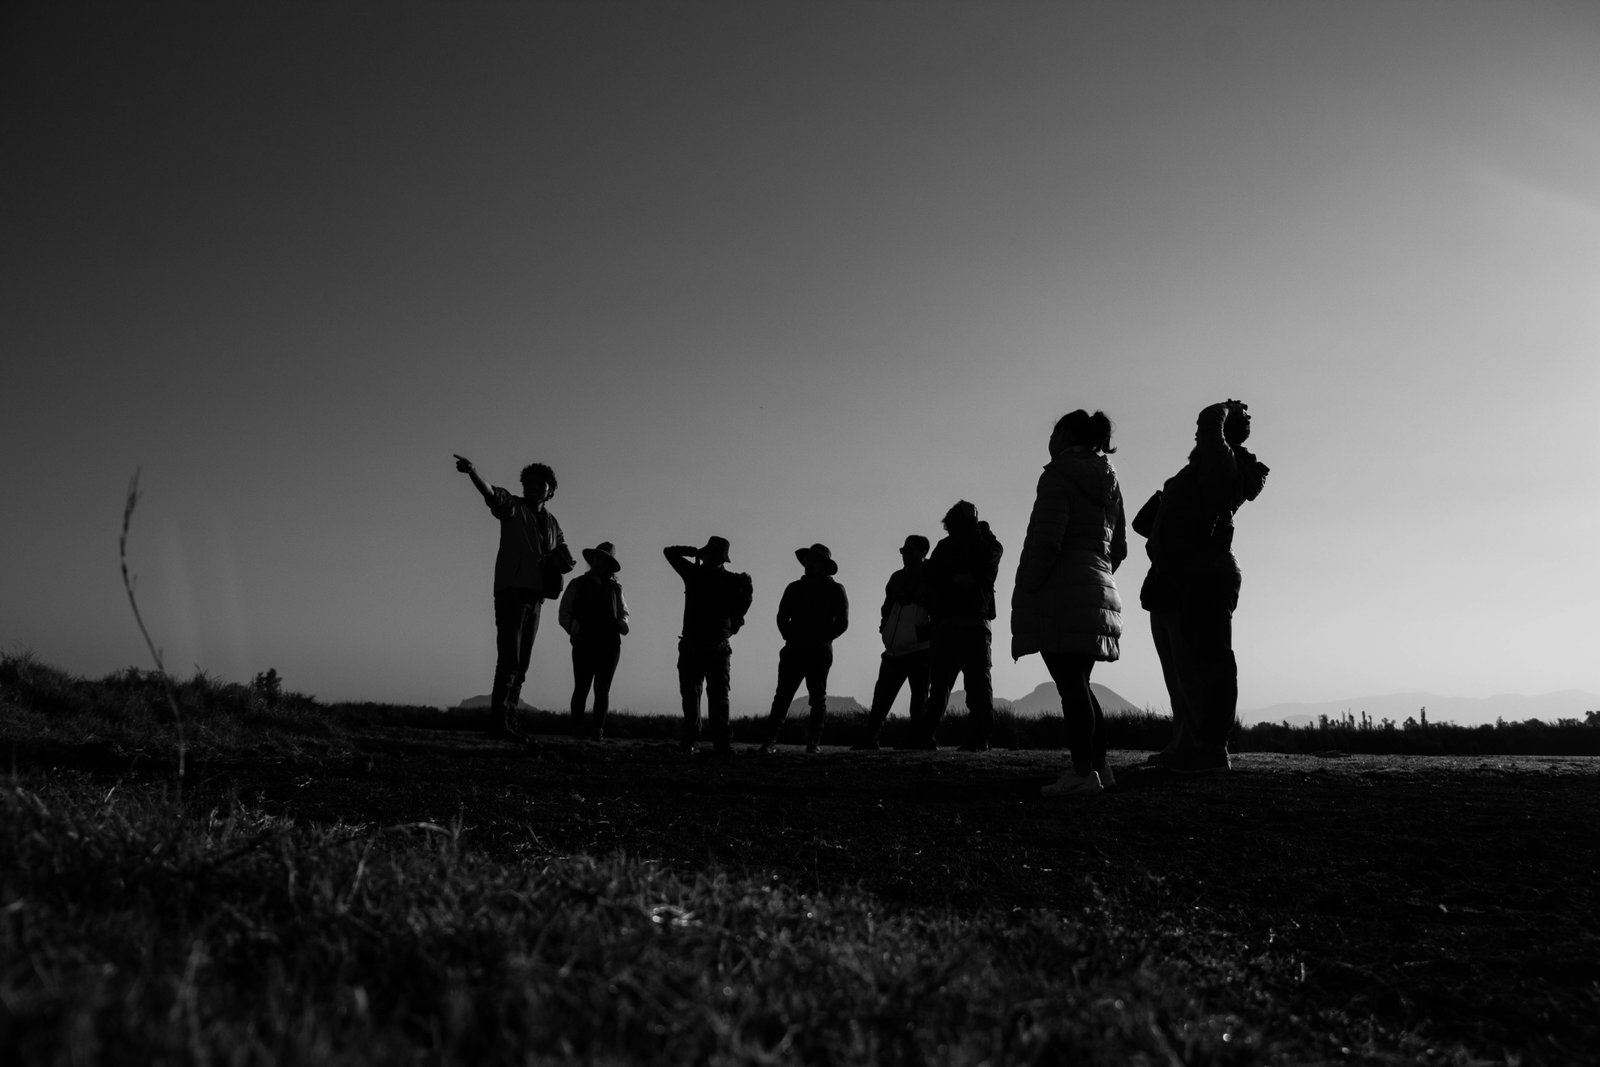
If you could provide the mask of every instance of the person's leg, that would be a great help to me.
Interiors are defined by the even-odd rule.
[[[521,602],[520,624],[518,629],[515,671],[508,690],[506,703],[512,722],[515,722],[520,696],[530,666],[532,649],[539,626],[542,601],[537,594],[519,591],[518,595]]]
[[[573,736],[580,736],[582,732],[583,713],[591,685],[595,678],[595,655],[593,647],[582,641],[575,641],[570,648],[574,679],[574,687],[570,704],[572,730]]]
[[[496,632],[496,664],[487,732],[496,735],[515,735],[516,715],[521,690],[531,656],[531,649],[538,622],[538,599],[515,589],[495,593],[494,601]]]
[[[881,657],[880,668],[874,690],[866,728],[861,744],[865,748],[875,748],[884,723],[901,686],[907,678],[907,656],[894,656],[886,652]],[[919,717],[913,714],[911,722],[914,728],[920,727]],[[925,702],[927,679],[923,678],[923,697]]]
[[[776,744],[791,704],[804,677],[804,665],[798,647],[786,643],[780,648],[775,691],[769,713],[763,750],[769,750]]]
[[[1101,775],[1103,785],[1109,786],[1113,784],[1110,775],[1108,761],[1108,737],[1104,712],[1091,684],[1086,685],[1093,712],[1094,735],[1091,747],[1091,766]],[[1085,669],[1085,681],[1089,684],[1095,662],[1092,658]]]
[[[1150,617],[1152,637],[1162,669],[1163,678],[1168,692],[1173,722],[1172,734],[1167,744],[1158,755],[1169,756],[1186,748],[1193,743],[1191,703],[1184,684],[1184,674],[1180,667],[1180,650],[1182,641],[1175,611],[1152,611]]]
[[[700,702],[705,671],[702,653],[686,640],[680,640],[679,647],[678,669],[683,718],[683,729],[679,746],[686,750],[694,749],[698,739],[700,726]]]
[[[936,628],[930,646],[929,683],[926,711],[923,723],[915,729],[916,743],[919,747],[935,747],[937,729],[948,706],[949,698],[956,678],[960,672],[960,664],[956,657],[960,651],[948,629]]]
[[[594,695],[593,718],[593,735],[597,741],[603,738],[604,724],[609,711],[609,693],[620,658],[620,641],[595,646],[592,663]]]
[[[1089,773],[1094,754],[1095,720],[1095,705],[1088,681],[1088,668],[1092,661],[1089,656],[1045,651],[1042,657],[1060,697],[1067,744],[1074,771],[1080,776]]]
[[[731,667],[731,646],[725,641],[708,652],[705,664],[705,675],[711,739],[718,752],[731,751],[730,720]]]
[[[1232,647],[1232,612],[1226,602],[1214,601],[1186,604],[1179,621],[1184,654],[1180,659],[1187,692],[1199,695],[1192,702],[1193,731],[1197,742],[1209,750],[1224,748],[1235,724],[1238,686],[1236,657]]]
[[[809,714],[807,728],[807,751],[815,751],[819,745],[826,716],[827,683],[833,660],[833,652],[830,644],[806,650],[805,679],[809,702]]]
[[[920,727],[927,714],[930,684],[930,650],[922,649],[900,657],[905,661],[904,668],[908,689],[908,716],[915,726]]]
[[[992,695],[991,633],[986,629],[975,629],[966,634],[960,659],[966,690],[968,712],[967,741],[963,747],[980,750],[987,750],[995,719]]]
[[[492,732],[503,726],[506,713],[506,699],[514,673],[521,617],[520,605],[505,593],[496,593],[494,597],[494,610],[496,657],[490,700],[488,730]]]

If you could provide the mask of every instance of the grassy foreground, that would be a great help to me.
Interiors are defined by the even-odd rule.
[[[375,708],[335,708],[200,680],[179,696],[188,772],[178,777],[171,706],[132,673],[90,683],[16,657],[0,662],[0,733],[9,767],[0,808],[0,1063],[1323,1063],[1571,1063],[1600,1043],[1594,765],[1578,759],[1490,766],[1260,759],[1225,781],[1161,783],[1132,770],[1119,793],[1085,807],[1047,806],[1033,794],[1060,762],[1050,753],[741,757],[723,764],[682,759],[665,743],[552,743],[537,761],[473,739],[396,726]]]
[[[0,792],[6,918],[3,1044],[22,1062],[513,1062],[549,1058],[579,1062],[973,1063],[1001,1058],[1093,1062],[1249,1062],[1272,1050],[1263,1037],[1217,1006],[1233,976],[1225,961],[1176,959],[1107,914],[901,912],[889,915],[857,893],[808,894],[780,882],[711,872],[684,875],[619,855],[602,858],[531,853],[509,865],[464,850],[458,829],[423,823],[381,828],[295,825],[252,810],[188,814],[169,801],[69,781]]]

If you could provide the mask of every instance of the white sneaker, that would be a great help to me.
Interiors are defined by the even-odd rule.
[[[1098,777],[1103,789],[1111,789],[1116,787],[1116,778],[1108,763],[1101,762],[1093,765],[1093,771]]]
[[[1101,781],[1096,772],[1092,770],[1082,777],[1070,769],[1061,775],[1057,781],[1040,788],[1040,795],[1044,797],[1073,797],[1099,795],[1103,792]]]

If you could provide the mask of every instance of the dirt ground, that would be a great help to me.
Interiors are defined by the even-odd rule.
[[[535,757],[468,735],[414,730],[365,741],[363,755],[334,766],[273,763],[196,768],[190,779],[195,799],[236,797],[300,819],[381,825],[413,821],[460,822],[471,845],[511,859],[532,849],[627,854],[688,870],[776,876],[806,891],[857,885],[893,909],[1055,909],[1171,929],[1174,952],[1205,943],[1272,970],[1271,995],[1312,1016],[1348,1018],[1374,1032],[1418,1032],[1532,1053],[1533,1060],[1582,1062],[1600,1043],[1600,904],[1597,891],[1600,759],[1589,757],[1403,757],[1243,754],[1225,777],[1181,778],[1142,766],[1143,753],[1113,752],[1118,788],[1090,801],[1043,800],[1036,790],[1063,768],[1062,753],[1006,750],[984,754],[781,750],[776,757],[685,755],[663,742],[546,740]]]

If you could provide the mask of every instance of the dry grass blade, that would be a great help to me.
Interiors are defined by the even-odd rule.
[[[143,619],[135,594],[136,578],[130,571],[127,552],[132,518],[139,499],[139,481],[140,471],[137,467],[130,481],[126,496],[119,543],[119,558],[123,582],[135,620],[163,683],[167,701],[172,713],[177,736],[177,770],[178,786],[181,792],[186,766],[186,747],[183,721],[176,694],[176,686],[164,665],[162,654],[154,642]]]

